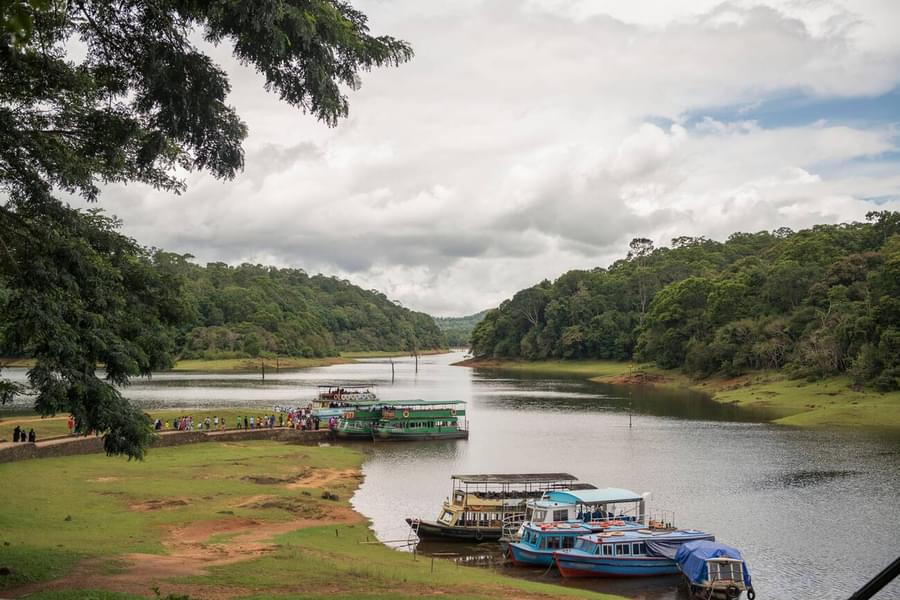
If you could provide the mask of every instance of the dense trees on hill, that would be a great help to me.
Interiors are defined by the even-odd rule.
[[[530,359],[557,358],[635,359],[654,362],[664,368],[681,368],[698,378],[715,374],[735,375],[756,369],[785,368],[797,375],[814,378],[847,372],[855,382],[892,390],[900,386],[900,212],[872,212],[865,223],[822,225],[798,232],[783,228],[773,232],[735,233],[722,243],[704,238],[678,237],[668,247],[654,248],[650,240],[634,239],[628,256],[605,269],[567,272],[554,282],[545,281],[520,292],[489,313],[471,335],[474,355]]]
[[[155,260],[165,269],[177,272],[185,282],[184,299],[191,316],[181,327],[178,337],[179,354],[183,358],[255,357],[260,355],[331,356],[340,351],[425,349],[445,346],[444,337],[429,315],[411,311],[394,303],[381,292],[364,290],[346,281],[322,275],[309,276],[304,271],[246,264],[234,267],[221,263],[211,263],[204,267],[191,263],[186,256],[159,252]]]
[[[446,337],[447,344],[451,347],[460,348],[469,346],[473,329],[484,317],[488,311],[486,310],[474,314],[461,317],[436,317],[435,321],[437,325]]]

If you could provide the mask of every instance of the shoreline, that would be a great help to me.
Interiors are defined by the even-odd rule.
[[[737,405],[750,409],[763,409],[775,415],[769,422],[777,424],[812,428],[845,427],[891,432],[900,431],[900,391],[883,393],[867,390],[858,391],[851,388],[847,377],[832,377],[813,382],[789,378],[782,373],[773,371],[754,372],[737,377],[714,377],[703,380],[693,380],[678,371],[660,369],[652,365],[627,362],[605,361],[527,361],[473,358],[454,363],[454,366],[548,374],[563,374],[579,376],[595,382],[616,385],[635,385],[668,388],[681,388],[703,393],[716,402]]]
[[[224,441],[154,449],[144,461],[126,461],[95,454],[41,459],[40,468],[66,472],[66,477],[40,478],[8,499],[9,526],[4,530],[5,551],[0,564],[8,570],[0,580],[0,597],[30,597],[39,600],[88,596],[88,590],[133,595],[128,598],[152,598],[155,586],[165,593],[210,599],[295,597],[302,594],[404,598],[440,595],[478,599],[510,597],[538,600],[564,596],[616,600],[623,598],[505,575],[494,570],[461,565],[451,560],[399,552],[377,541],[366,517],[353,509],[349,501],[362,482],[364,453],[350,445],[299,446],[275,441]],[[0,464],[3,481],[24,480],[36,464],[26,461]],[[41,519],[32,517],[34,503],[41,504]]]

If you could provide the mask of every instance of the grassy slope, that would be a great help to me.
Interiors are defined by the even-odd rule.
[[[41,591],[39,584],[30,598],[62,599],[90,597],[106,600],[132,598],[126,595],[78,592],[77,586],[150,596],[150,588],[157,584],[164,593],[175,591],[197,597],[218,597],[223,587],[243,598],[293,597],[310,590],[327,597],[412,597],[439,594],[460,598],[583,596],[597,598],[610,597],[504,577],[487,570],[464,567],[440,559],[432,561],[379,546],[358,543],[374,537],[360,517],[349,510],[347,501],[359,480],[351,476],[289,490],[287,482],[316,474],[359,469],[363,454],[343,447],[307,447],[261,441],[240,443],[212,443],[153,450],[145,462],[133,462],[94,455],[0,464],[0,481],[22,485],[3,485],[0,497],[0,565],[12,568],[13,575],[0,578],[0,596],[23,584],[51,580],[75,571],[74,580],[57,582],[64,591]],[[136,580],[137,589],[128,588],[118,577],[135,563],[147,563],[156,555],[181,552],[182,535],[215,524],[247,523],[250,531],[290,522],[276,538],[269,554],[255,555],[235,545],[240,562],[208,568],[202,561],[197,573],[172,577],[164,567]],[[198,547],[213,559],[221,555],[237,532],[202,535]],[[137,510],[139,504],[151,501],[176,501],[157,510]],[[256,474],[274,478],[274,483],[262,484],[245,479]],[[320,499],[323,489],[338,493],[339,502]],[[125,553],[145,553],[140,561],[124,559]],[[261,507],[262,499],[273,500],[283,508]]]
[[[646,365],[609,361],[522,361],[472,360],[458,363],[467,366],[552,374],[553,373],[577,375],[608,383],[629,383],[635,380],[634,373],[649,374],[652,385],[682,386],[708,393],[716,402],[737,403],[751,408],[760,406],[780,416],[774,421],[783,424],[812,427],[819,426],[847,426],[894,430],[900,430],[900,392],[881,393],[870,391],[853,391],[846,377],[834,377],[811,383],[803,380],[793,380],[778,372],[762,372],[730,379],[712,378],[700,381],[693,381],[677,371],[669,371]]]

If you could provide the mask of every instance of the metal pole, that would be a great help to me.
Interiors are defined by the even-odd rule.
[[[872,597],[900,574],[900,557],[898,557],[888,566],[874,577],[850,597],[849,600],[867,600]]]

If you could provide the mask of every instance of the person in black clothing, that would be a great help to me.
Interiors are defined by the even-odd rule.
[[[28,435],[28,441],[32,443],[36,443],[36,434],[32,427],[29,432]]]
[[[19,426],[18,425],[14,428],[13,433],[13,442],[19,442],[20,436],[22,432],[21,431]]]

